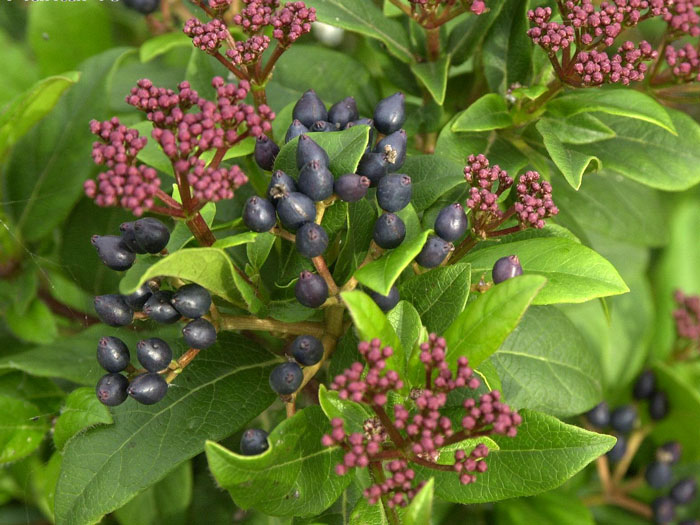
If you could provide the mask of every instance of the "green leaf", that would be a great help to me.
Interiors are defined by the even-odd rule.
[[[159,56],[160,56],[177,47],[186,47],[192,45],[192,39],[180,31],[176,31],[156,36],[148,40],[142,44],[139,50],[139,55],[141,62],[148,62]]]
[[[548,282],[535,300],[533,304],[576,303],[583,302],[596,298],[625,293],[629,290],[617,271],[607,260],[589,248],[568,239],[559,237],[551,237],[525,240],[490,247],[468,253],[463,261],[472,263],[472,272],[479,275],[484,273],[490,276],[492,267],[496,260],[513,254],[517,255],[525,273],[545,276]]]
[[[22,372],[3,370],[0,376],[0,396],[5,396],[28,401],[38,407],[42,414],[58,412],[66,394],[52,381],[46,378],[36,377]]]
[[[563,417],[581,414],[599,402],[602,396],[601,376],[602,372],[598,361],[591,357],[586,341],[572,322],[556,308],[542,306],[529,308],[520,323],[491,357],[501,379],[503,393],[509,404],[517,409],[527,408]]]
[[[420,317],[414,306],[409,301],[401,300],[392,310],[387,313],[387,318],[394,329],[400,341],[402,346],[405,350],[407,359],[410,358],[411,352],[414,347],[417,343],[422,330],[422,325]]]
[[[509,111],[505,101],[501,95],[495,93],[491,93],[483,96],[474,102],[465,110],[458,115],[451,128],[455,132],[475,132],[506,128],[513,125],[513,119]]]
[[[234,235],[219,239],[212,245],[215,248],[223,249],[254,243],[259,234],[255,232],[250,231],[246,232],[240,233]]]
[[[75,390],[66,398],[64,406],[54,426],[53,438],[57,449],[61,451],[68,440],[82,430],[101,424],[112,424],[113,420],[109,409],[98,400],[95,394],[95,389],[90,387],[82,387]]]
[[[527,309],[547,281],[543,277],[534,275],[523,275],[503,282],[495,286],[468,304],[466,308],[450,326],[444,334],[447,344],[447,361],[454,365],[460,356],[468,357],[471,367],[476,368],[495,352],[517,325]]]
[[[363,432],[363,427],[366,420],[374,416],[374,413],[368,409],[365,405],[348,400],[341,400],[337,391],[329,390],[322,383],[319,388],[319,402],[322,409],[328,419],[341,418],[345,421],[345,428],[348,433],[359,432]]]
[[[436,202],[441,195],[465,182],[464,175],[464,158],[461,164],[441,155],[415,155],[407,158],[401,171],[412,178],[412,197],[411,202],[416,211],[423,211]]]
[[[541,525],[559,525],[565,523],[569,525],[596,525],[591,512],[576,495],[567,493],[562,490],[558,490],[529,498],[520,498],[504,501],[495,505],[496,525],[530,525],[534,523]],[[616,521],[611,523],[620,523]]]
[[[355,272],[354,277],[362,284],[383,295],[388,295],[395,282],[401,274],[411,263],[420,252],[428,236],[433,230],[427,230],[412,240],[403,242],[401,246],[395,249],[389,251],[376,260],[360,268]]]
[[[350,483],[351,477],[334,475],[335,464],[342,462],[343,450],[337,447],[324,447],[321,443],[321,436],[330,430],[330,423],[319,406],[309,406],[275,427],[268,437],[269,449],[262,454],[254,456],[241,456],[212,441],[206,442],[206,452],[209,466],[219,485],[228,490],[237,505],[244,509],[252,508],[273,516],[310,516],[318,514],[330,506]]]
[[[475,50],[481,43],[500,13],[505,3],[506,2],[496,2],[489,6],[489,10],[485,13],[479,16],[471,16],[463,17],[463,20],[456,24],[450,33],[448,40],[447,51],[452,57],[453,64],[461,64],[473,56]]]
[[[70,72],[63,75],[45,78],[33,85],[30,89],[18,96],[4,108],[0,115],[0,161],[3,160],[8,150],[37,123],[41,120],[53,109],[67,89],[77,82],[80,76],[80,72]]]
[[[368,200],[364,199],[357,202],[349,204],[347,208],[347,228],[333,273],[334,279],[339,283],[345,283],[355,272],[359,265],[363,262],[371,244],[373,231],[376,218],[376,210]]]
[[[350,515],[348,523],[360,523],[364,525],[389,525],[390,523],[387,517],[383,504],[379,503],[373,505],[369,504],[366,498],[361,497]]]
[[[464,309],[469,296],[471,280],[471,268],[469,264],[459,263],[454,265],[437,268],[425,273],[413,277],[401,284],[399,288],[401,298],[413,304],[429,332],[443,333]]]
[[[340,294],[349,311],[361,341],[370,341],[375,338],[379,338],[384,346],[392,346],[394,353],[387,361],[387,368],[396,370],[401,374],[405,368],[405,359],[399,338],[385,315],[371,298],[363,292],[356,290]]]
[[[459,477],[452,472],[436,471],[418,467],[423,475],[432,475],[435,479],[435,494],[442,499],[457,503],[474,503],[491,502],[509,498],[535,495],[558,487],[596,458],[609,450],[615,443],[615,437],[587,431],[578,427],[563,423],[553,417],[527,410],[520,412],[524,419],[515,438],[496,436],[492,437],[500,449],[491,451],[487,459],[489,469],[478,477],[477,483],[461,485]]]
[[[148,138],[145,146],[137,155],[138,160],[155,168],[159,171],[173,177],[173,170],[171,161],[165,154],[158,144],[156,140],[151,137],[151,133],[154,125],[149,121],[142,121],[128,127],[138,131],[140,136]]]
[[[590,113],[577,113],[565,118],[552,118],[544,117],[538,120],[538,131],[540,124],[544,125],[550,133],[555,135],[563,144],[586,144],[603,140],[614,138],[615,133],[612,129]]]
[[[404,62],[409,63],[413,61],[413,55],[411,51],[408,36],[400,23],[384,16],[381,10],[375,6],[371,0],[356,0],[352,2],[348,2],[341,0],[309,0],[307,6],[316,8],[318,21],[346,29],[383,42],[391,54]]]
[[[438,105],[444,104],[447,87],[448,75],[451,59],[450,55],[446,55],[433,62],[411,63],[411,70],[419,81],[423,84]]]
[[[5,313],[7,326],[17,337],[25,341],[33,343],[50,343],[58,336],[58,330],[54,316],[46,305],[42,300],[35,298],[30,304],[26,312],[17,312],[15,304],[8,307]]]
[[[675,135],[676,133],[681,134],[666,108],[659,103],[653,98],[639,91],[622,88],[612,88],[614,89],[585,90],[578,90],[572,91],[547,103],[547,111],[558,117],[570,117],[581,113],[598,112],[644,121],[660,127]],[[639,132],[636,136],[642,136]]]
[[[257,235],[255,239],[252,243],[247,244],[246,249],[247,256],[250,263],[256,270],[260,270],[267,259],[276,239],[276,236],[268,232]]]
[[[144,283],[157,276],[174,277],[198,283],[208,289],[212,294],[217,295],[234,304],[240,304],[242,299],[254,310],[260,307],[260,300],[256,297],[254,288],[244,280],[236,270],[231,260],[221,248],[208,247],[183,249],[164,257],[146,269],[135,266],[126,273],[120,284],[120,291],[124,294],[132,293]]]
[[[550,119],[542,119],[537,123],[536,127],[542,136],[544,144],[553,162],[561,172],[568,183],[575,189],[579,189],[583,175],[591,163],[595,161],[597,165],[597,169],[601,169],[601,162],[597,157],[576,151],[569,148],[560,140],[560,131],[549,124]]]
[[[433,501],[435,486],[435,480],[431,477],[424,486],[413,499],[404,512],[403,521],[404,525],[430,525],[431,521]]]
[[[0,396],[0,414],[2,414],[2,420],[0,424],[0,464],[14,462],[32,453],[40,445],[44,435],[48,428],[47,420],[36,406],[26,401],[5,396]]]
[[[202,452],[207,439],[217,440],[229,436],[270,405],[276,397],[267,384],[268,375],[279,359],[243,337],[230,334],[219,334],[219,341],[198,356],[174,382],[165,398],[156,405],[143,406],[130,399],[112,411],[115,424],[91,429],[70,440],[65,447],[63,464],[56,492],[56,522],[60,525],[72,525],[96,522],[104,515],[120,507],[137,494],[155,483],[182,462]]]
[[[330,160],[329,168],[336,178],[347,173],[354,173],[365,150],[369,139],[369,127],[362,125],[353,127],[347,130],[330,133],[308,133],[308,136],[327,152]],[[298,141],[298,137],[283,146],[275,161],[274,169],[283,171],[291,176],[296,177],[299,171],[296,162],[296,154]]]

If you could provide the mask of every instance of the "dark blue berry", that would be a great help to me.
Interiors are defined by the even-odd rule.
[[[328,132],[337,131],[337,127],[334,123],[325,121],[316,121],[311,127],[309,131],[312,132]]]
[[[295,296],[301,305],[311,308],[317,308],[324,304],[328,297],[329,292],[328,287],[324,279],[318,275],[304,270],[300,275],[298,280],[295,285]]]
[[[167,342],[159,338],[151,338],[142,340],[137,343],[137,356],[138,360],[145,369],[150,372],[158,372],[167,368],[170,364],[173,358],[173,354],[171,349]]]
[[[260,233],[269,231],[276,224],[277,220],[274,206],[270,201],[257,196],[253,196],[248,198],[243,208],[242,219],[245,225],[252,231]]]
[[[512,278],[522,275],[523,271],[519,259],[516,255],[511,255],[499,259],[495,262],[492,271],[492,277],[494,284],[498,284]]]
[[[348,97],[333,105],[328,111],[328,120],[336,125],[340,129],[344,128],[349,122],[354,121],[359,118],[359,114],[356,102],[354,97]]]
[[[312,126],[314,122],[321,120],[328,121],[328,113],[324,104],[314,90],[307,90],[294,106],[292,115],[294,120],[299,120],[302,124],[308,128]]]
[[[310,258],[316,257],[321,255],[326,251],[329,241],[328,235],[321,226],[313,222],[309,222],[301,226],[296,233],[296,248],[300,255]]]
[[[654,420],[661,420],[667,416],[669,409],[669,405],[668,398],[665,392],[661,391],[653,393],[648,403],[649,416]]]
[[[120,225],[121,238],[128,248],[135,253],[139,254],[143,254],[147,253],[145,249],[141,248],[138,244],[136,240],[134,226],[135,222],[125,222]]]
[[[689,478],[685,478],[677,482],[671,489],[670,495],[674,502],[680,505],[684,505],[689,503],[696,497],[697,491],[697,483],[695,479],[691,477]]]
[[[159,220],[152,218],[144,218],[135,221],[133,229],[136,241],[139,246],[148,253],[154,254],[162,251],[167,245],[170,237],[170,233],[166,226]]]
[[[133,264],[135,260],[135,253],[129,249],[127,245],[120,236],[114,236],[110,235],[106,236],[93,235],[90,242],[95,246],[98,256],[105,265],[112,270],[121,271],[128,270]]]
[[[254,157],[256,162],[261,169],[268,171],[272,171],[276,157],[279,153],[280,149],[278,145],[268,137],[264,135],[260,135],[256,140],[254,152]]]
[[[141,310],[146,302],[151,296],[153,292],[151,288],[148,283],[145,283],[134,292],[130,294],[123,296],[126,303],[134,310]]]
[[[399,130],[405,121],[406,116],[405,109],[405,97],[403,93],[398,92],[382,100],[375,106],[374,115],[375,126],[380,133],[388,135]]]
[[[298,192],[293,192],[284,196],[278,200],[277,211],[278,216],[283,226],[288,230],[295,231],[304,224],[315,220],[316,214],[316,208],[314,203],[309,197],[302,193]]]
[[[447,241],[454,242],[463,236],[467,230],[468,224],[467,217],[462,206],[458,203],[454,203],[442,209],[439,213],[435,221],[435,233],[440,237]]]
[[[609,406],[607,402],[603,401],[597,405],[586,414],[587,419],[591,425],[599,429],[602,429],[608,426],[610,422],[610,411]]]
[[[669,463],[655,461],[649,464],[645,472],[645,478],[647,482],[652,488],[659,489],[665,487],[671,482],[673,474],[672,469]]]
[[[366,196],[370,185],[370,180],[366,177],[355,174],[345,174],[338,178],[334,184],[334,191],[340,199],[346,202],[355,202],[360,200]]]
[[[663,444],[658,448],[656,452],[656,456],[658,461],[663,461],[669,463],[673,465],[679,462],[681,457],[682,451],[682,447],[680,443],[676,441],[670,441]]]
[[[315,160],[325,166],[329,166],[329,158],[325,150],[319,146],[316,142],[307,135],[301,135],[298,141],[296,157],[297,168],[301,170],[307,163]]]
[[[242,455],[251,456],[260,454],[266,451],[269,447],[267,439],[268,435],[265,431],[258,429],[248,429],[242,433],[240,444],[240,451]]]
[[[616,443],[611,450],[607,452],[607,456],[611,461],[616,462],[621,460],[625,454],[627,449],[627,442],[625,437],[621,434],[615,434],[616,439],[617,439]]]
[[[633,391],[634,398],[639,400],[650,398],[656,389],[656,376],[652,370],[644,370],[638,377],[634,384]]]
[[[97,359],[100,366],[108,372],[113,373],[120,372],[126,369],[130,362],[130,353],[126,344],[119,338],[111,336],[101,337],[98,343],[97,350]]]
[[[298,120],[294,120],[288,129],[285,136],[285,143],[289,142],[298,136],[302,135],[309,132],[309,129]]]
[[[379,182],[388,172],[388,164],[383,153],[368,152],[364,154],[360,161],[356,171],[358,175],[366,176],[370,180],[371,186],[376,186]]]
[[[384,137],[378,142],[374,150],[375,152],[383,154],[386,162],[388,171],[393,172],[398,171],[403,165],[406,157],[407,145],[407,133],[402,129]]]
[[[270,201],[276,204],[279,198],[287,194],[298,191],[295,181],[288,175],[279,169],[278,171],[274,172],[269,183],[267,191],[267,196]]]
[[[304,366],[312,366],[320,362],[324,353],[324,349],[321,341],[316,337],[309,335],[303,335],[296,338],[291,345],[291,351],[292,355],[297,362]]]
[[[96,386],[96,394],[99,401],[106,406],[117,406],[124,402],[127,396],[127,389],[129,385],[127,378],[120,374],[116,373],[110,373],[101,377]]]
[[[273,391],[280,395],[289,395],[295,392],[301,385],[303,378],[303,372],[300,366],[294,362],[288,362],[276,366],[272,371],[269,377],[269,384]]]
[[[124,0],[124,4],[126,7],[136,11],[142,14],[147,15],[152,13],[156,11],[160,6],[160,0]]]
[[[176,322],[181,318],[181,314],[175,308],[171,303],[173,292],[161,290],[153,294],[145,303],[143,310],[149,318],[159,323],[166,324],[171,324]]]
[[[147,373],[135,377],[131,382],[127,390],[128,394],[138,402],[147,405],[152,405],[164,398],[168,390],[168,384],[162,376],[156,373]]]
[[[659,497],[653,500],[651,505],[652,509],[654,523],[658,525],[665,525],[675,520],[675,505],[672,499],[669,497],[663,496],[665,497]]]
[[[212,302],[211,295],[207,289],[195,283],[191,283],[180,287],[174,294],[172,298],[171,303],[180,314],[184,317],[192,319],[198,318],[206,314],[210,309]]]
[[[398,247],[404,241],[406,234],[406,229],[403,220],[398,216],[392,213],[383,213],[377,220],[374,225],[373,238],[375,243],[380,247],[386,249],[392,249]]]
[[[433,268],[440,265],[454,248],[453,244],[431,234],[428,238],[421,251],[415,259],[418,264],[425,268]]]
[[[331,173],[326,164],[316,160],[312,160],[303,166],[299,174],[297,185],[299,190],[314,201],[322,201],[328,198],[333,194],[334,180],[333,174]]]
[[[217,339],[217,332],[213,325],[205,319],[199,318],[187,324],[182,330],[184,340],[188,347],[198,349],[206,349],[215,343]]]
[[[108,294],[95,297],[94,302],[95,310],[99,318],[107,325],[116,327],[129,325],[133,319],[133,311],[125,301],[123,296],[116,294]]]
[[[631,431],[634,427],[637,420],[637,411],[635,406],[631,405],[627,405],[615,408],[611,414],[610,423],[613,429],[617,431],[625,434]]]
[[[374,301],[379,307],[383,312],[387,312],[394,308],[398,304],[400,297],[398,289],[393,285],[388,295],[385,296],[374,291],[370,291],[369,294]]]
[[[368,118],[361,118],[347,123],[344,129],[349,129],[352,127],[359,125],[365,125],[369,127],[369,134],[367,147],[365,152],[370,152],[374,144],[375,137],[376,133],[373,120]]]
[[[396,212],[401,210],[407,206],[410,202],[412,193],[412,182],[409,176],[401,174],[392,174],[384,177],[379,181],[377,189],[377,202],[382,209],[389,212]]]

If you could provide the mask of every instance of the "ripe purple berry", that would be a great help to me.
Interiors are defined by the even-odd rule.
[[[616,408],[611,414],[611,418],[610,423],[613,429],[621,433],[628,433],[633,429],[637,420],[637,411],[635,406],[631,405],[627,405]]]
[[[656,376],[652,370],[645,370],[640,375],[635,382],[633,389],[633,395],[635,399],[641,400],[650,398],[656,389]]]
[[[377,189],[377,202],[382,209],[389,212],[396,212],[401,210],[407,206],[410,202],[412,193],[412,182],[409,176],[401,174],[392,174],[384,177],[379,181]]]
[[[149,318],[159,323],[166,324],[172,324],[176,322],[180,319],[181,315],[171,304],[173,292],[162,290],[154,293],[146,302],[143,309]]]
[[[314,203],[309,197],[302,193],[298,192],[293,192],[284,196],[278,200],[277,211],[278,216],[283,226],[291,231],[295,231],[304,224],[315,220],[316,214],[316,208]]]
[[[120,225],[121,238],[130,250],[137,254],[143,254],[147,253],[144,249],[139,246],[136,240],[134,228],[134,222],[125,222]]]
[[[653,500],[651,504],[654,522],[659,525],[667,524],[675,520],[675,505],[673,501],[670,497],[664,496],[663,497],[659,497]]]
[[[430,235],[427,240],[421,251],[415,259],[418,264],[425,268],[433,268],[440,265],[454,248],[453,244],[446,241],[439,237],[432,235]]]
[[[243,208],[242,219],[245,225],[251,230],[259,233],[266,232],[275,226],[277,219],[274,205],[269,201],[257,196],[253,196],[248,198]]]
[[[355,202],[360,200],[366,196],[370,185],[370,180],[366,177],[354,174],[345,174],[338,178],[334,184],[334,191],[340,199],[346,202]]]
[[[97,359],[100,366],[108,372],[115,373],[123,371],[130,363],[130,353],[126,344],[119,338],[111,336],[101,337],[97,347]]]
[[[333,105],[328,112],[328,120],[333,123],[340,129],[344,128],[349,122],[354,121],[359,118],[359,114],[356,102],[354,97],[348,97]]]
[[[298,141],[296,157],[297,168],[301,170],[306,164],[314,160],[319,161],[322,165],[327,166],[329,165],[329,158],[325,150],[319,146],[316,142],[307,135],[301,135]]]
[[[174,294],[172,298],[171,303],[176,310],[184,317],[192,319],[198,318],[206,314],[210,309],[212,302],[211,296],[207,289],[195,283],[191,283],[180,287]]]
[[[658,448],[656,452],[656,456],[657,460],[669,463],[673,465],[679,462],[681,457],[682,451],[682,447],[680,443],[676,441],[670,441],[663,444]]]
[[[616,443],[611,450],[607,452],[607,456],[611,461],[616,462],[621,460],[625,454],[627,449],[627,442],[625,437],[621,434],[616,434],[613,436],[617,439]]]
[[[648,407],[650,417],[654,420],[658,421],[666,417],[669,410],[669,405],[668,398],[665,392],[661,391],[653,393],[649,400]]]
[[[374,291],[370,291],[369,294],[370,296],[383,312],[387,312],[393,309],[398,303],[400,299],[400,295],[398,290],[396,286],[392,286],[388,295],[385,296]]]
[[[297,190],[296,182],[288,175],[279,169],[278,171],[274,172],[268,185],[267,194],[268,199],[275,204],[277,203],[278,199],[287,194],[298,191]]]
[[[297,102],[293,109],[293,119],[298,120],[309,129],[317,120],[328,120],[328,113],[324,104],[314,90],[307,90]]]
[[[375,126],[380,133],[388,135],[399,130],[405,121],[406,116],[405,109],[405,97],[403,93],[398,92],[382,100],[375,106],[374,115]]]
[[[167,245],[170,237],[170,233],[166,226],[159,220],[152,218],[144,218],[135,221],[133,229],[136,241],[139,246],[148,253],[154,254],[162,251]]]
[[[336,125],[331,122],[323,121],[316,121],[311,127],[309,131],[312,132],[326,132],[337,131]]]
[[[608,426],[610,422],[610,411],[609,406],[607,402],[603,401],[597,405],[586,414],[586,418],[587,418],[590,424],[599,429],[602,429]]]
[[[289,142],[298,136],[302,135],[309,132],[308,128],[298,120],[294,120],[288,129],[285,136],[285,143]]]
[[[160,0],[124,0],[124,5],[128,8],[138,12],[142,14],[146,15],[150,14],[154,12],[159,8],[160,4]]]
[[[400,169],[403,165],[406,157],[407,145],[407,133],[402,129],[384,137],[378,142],[373,152],[375,152],[383,154],[387,163],[388,172],[394,172]]]
[[[127,378],[120,374],[116,373],[111,373],[103,376],[98,382],[96,386],[96,394],[99,401],[106,406],[117,406],[124,402],[127,396],[127,389],[129,385]]]
[[[295,295],[298,301],[304,306],[311,308],[317,308],[324,304],[328,297],[329,292],[328,287],[324,279],[318,275],[307,271],[302,271],[295,286]]]
[[[260,168],[267,171],[271,171],[273,168],[275,160],[280,150],[279,146],[266,135],[261,135],[257,137],[254,152],[254,157],[256,162]]]
[[[138,402],[147,405],[152,405],[164,398],[168,390],[168,384],[162,376],[156,373],[146,373],[138,376],[133,379],[127,390],[128,394]]]
[[[259,429],[248,429],[242,433],[240,444],[240,450],[242,455],[251,456],[258,455],[266,451],[269,447],[268,440],[267,442],[268,433]]]
[[[515,254],[498,259],[495,263],[492,270],[492,276],[494,284],[498,284],[512,278],[522,275],[523,271],[518,258]]]
[[[305,257],[312,258],[321,255],[326,251],[329,241],[328,235],[322,227],[312,221],[301,226],[296,233],[296,247],[299,254]]]
[[[309,335],[303,335],[296,338],[291,345],[291,352],[293,357],[300,365],[307,366],[312,366],[321,361],[324,353],[324,349],[321,341],[316,337]]]
[[[185,342],[190,348],[201,349],[206,349],[215,343],[217,338],[217,332],[213,325],[205,319],[199,318],[187,324],[182,330],[183,337]]]
[[[439,213],[435,221],[435,233],[440,237],[447,241],[454,242],[463,236],[467,230],[468,224],[467,217],[462,206],[458,203],[454,203],[442,209]]]
[[[153,292],[151,288],[148,283],[145,283],[134,292],[130,294],[123,296],[125,301],[129,307],[136,311],[142,309],[145,303],[151,296]]]
[[[297,185],[300,191],[306,195],[314,201],[323,201],[333,194],[334,179],[333,175],[327,167],[327,164],[317,160],[312,160],[303,166],[299,174]]]
[[[365,125],[370,128],[369,133],[368,142],[366,152],[370,152],[374,143],[376,132],[373,120],[368,118],[360,118],[346,124],[345,129],[349,129],[352,127],[359,125]]]
[[[113,270],[120,271],[128,270],[133,264],[135,260],[135,253],[131,250],[120,236],[114,236],[110,235],[106,236],[93,235],[90,242],[95,246],[98,256],[107,267]]]
[[[376,186],[379,182],[388,172],[388,164],[383,153],[368,152],[363,155],[360,161],[356,171],[358,175],[366,176],[370,180],[371,186]]]
[[[645,473],[645,478],[647,482],[652,488],[659,489],[668,485],[671,481],[673,474],[670,464],[663,462],[653,462],[647,466]]]
[[[116,294],[108,294],[106,295],[96,296],[94,300],[95,311],[102,322],[110,326],[116,327],[129,325],[133,319],[133,312],[125,301],[123,296]]]
[[[694,478],[690,477],[681,480],[674,485],[671,490],[670,495],[674,502],[680,505],[684,505],[690,503],[695,497],[697,493],[697,483]]]
[[[269,377],[269,384],[273,391],[280,395],[289,395],[297,391],[303,380],[303,373],[301,368],[296,362],[288,362],[276,366],[272,371]]]
[[[403,220],[398,216],[392,213],[383,213],[377,220],[374,225],[373,238],[375,243],[382,248],[387,249],[392,249],[398,247],[404,241],[406,234],[406,229]]]
[[[166,369],[170,364],[173,358],[173,354],[171,349],[167,342],[159,338],[150,338],[142,340],[137,343],[137,357],[139,362],[148,372],[158,372]]]

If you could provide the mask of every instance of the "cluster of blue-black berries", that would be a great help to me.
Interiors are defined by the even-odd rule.
[[[192,349],[205,349],[215,343],[217,335],[215,327],[203,317],[210,309],[212,298],[206,289],[195,283],[187,284],[174,291],[160,289],[158,281],[150,281],[129,295],[111,294],[96,296],[94,300],[95,311],[102,322],[112,327],[123,327],[131,324],[137,312],[142,311],[144,316],[162,324],[173,324],[182,318],[191,319],[182,329],[184,342]],[[145,371],[137,371],[131,367],[129,347],[119,338],[112,336],[100,338],[97,349],[97,361],[108,373],[99,380],[96,389],[98,399],[107,406],[116,406],[125,401],[128,394],[142,404],[153,404],[161,400],[167,392],[168,383],[162,374],[171,370],[173,354],[169,344],[160,338],[142,339],[137,345],[137,358]],[[134,262],[136,254],[159,253],[165,249],[171,236],[167,227],[157,219],[144,218],[133,222],[124,223],[120,226],[121,236],[93,236],[92,241],[100,258],[108,268],[119,271],[127,270]],[[130,381],[120,373],[126,370],[136,375]]]

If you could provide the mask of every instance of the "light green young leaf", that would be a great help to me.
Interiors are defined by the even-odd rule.
[[[390,523],[386,515],[384,507],[381,503],[370,505],[365,497],[363,497],[358,500],[356,505],[350,515],[348,523],[360,523],[364,525],[389,525]]]
[[[98,400],[95,394],[95,389],[90,387],[80,387],[69,394],[54,427],[53,439],[57,449],[61,451],[68,440],[82,430],[101,424],[112,424],[113,420],[109,409]]]
[[[600,169],[602,164],[597,157],[576,151],[569,148],[560,140],[560,132],[550,125],[548,120],[543,119],[538,122],[536,127],[542,136],[544,145],[552,160],[557,167],[561,172],[568,183],[575,189],[579,189],[583,175],[592,162],[597,163],[597,169]]]
[[[413,304],[405,300],[401,300],[392,310],[387,313],[387,318],[394,329],[406,354],[406,359],[410,361],[410,355],[420,336],[422,328],[422,323],[419,314]]]
[[[431,525],[432,510],[435,486],[435,482],[434,478],[430,478],[424,486],[418,493],[404,511],[403,518],[405,525]]]
[[[5,317],[7,326],[19,339],[33,343],[50,343],[58,336],[58,330],[56,322],[53,314],[42,300],[35,298],[30,304],[27,310],[21,313],[16,310],[16,305],[10,305],[5,312]]]
[[[17,461],[30,454],[39,446],[48,427],[47,419],[40,412],[36,406],[26,401],[5,396],[0,396],[0,414],[2,414],[2,421],[0,425],[0,465]]]
[[[541,123],[564,144],[586,144],[603,140],[614,138],[615,133],[612,129],[590,113],[578,113],[565,118],[558,117],[556,118],[543,117],[538,121],[538,125]]]
[[[193,45],[190,37],[179,31],[175,31],[159,35],[152,38],[143,43],[139,50],[139,55],[141,62],[148,62],[164,54],[177,47],[185,47]]]
[[[513,123],[513,119],[509,111],[504,98],[500,95],[496,93],[491,93],[483,96],[474,102],[465,110],[458,115],[451,128],[455,132],[477,132],[510,127]]]
[[[363,432],[363,426],[365,421],[370,418],[374,417],[374,413],[369,410],[366,406],[349,400],[341,400],[337,391],[329,390],[322,383],[319,388],[319,402],[322,409],[328,419],[341,418],[345,421],[345,428],[348,433],[359,432]]]
[[[435,61],[431,61],[411,64],[411,70],[419,81],[423,84],[438,105],[444,104],[447,87],[448,74],[451,61],[451,55],[446,55]]]
[[[242,245],[246,244],[253,243],[260,234],[250,231],[249,232],[245,232],[219,239],[213,244],[214,248],[224,249]]]

